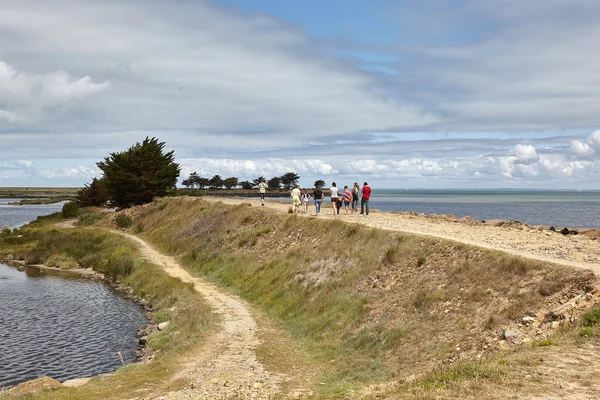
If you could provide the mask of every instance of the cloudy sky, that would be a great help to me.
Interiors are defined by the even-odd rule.
[[[234,176],[245,179],[297,171],[304,186],[319,178],[340,183],[368,180],[374,188],[600,188],[600,23],[600,2],[593,0],[205,0],[53,0],[0,0],[0,186],[80,186],[100,173],[94,164],[111,152],[124,150],[149,135],[166,142],[182,166],[182,178],[195,171],[204,176]]]

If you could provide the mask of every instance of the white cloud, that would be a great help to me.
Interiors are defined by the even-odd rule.
[[[587,144],[576,140],[571,142],[570,148],[573,154],[579,158],[590,159],[596,157],[596,155],[600,154],[600,130],[595,130],[587,139]]]
[[[539,157],[534,147],[530,145],[517,144],[512,150],[511,153],[513,155],[517,158],[517,163],[527,163],[527,164],[539,161]]]
[[[10,123],[26,123],[35,122],[51,112],[68,108],[69,106],[80,105],[79,102],[96,93],[102,92],[111,86],[108,82],[96,84],[87,76],[77,79],[72,78],[67,72],[60,70],[42,75],[29,75],[18,71],[13,67],[0,60],[0,119]]]

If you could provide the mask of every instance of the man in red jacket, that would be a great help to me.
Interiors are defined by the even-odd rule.
[[[364,182],[364,184],[362,188],[361,209],[360,215],[361,214],[363,214],[366,207],[366,215],[370,214],[369,213],[369,201],[371,193],[371,189],[367,182]]]

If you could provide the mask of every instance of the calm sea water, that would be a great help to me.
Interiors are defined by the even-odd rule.
[[[371,208],[387,211],[411,211],[429,214],[451,214],[459,217],[470,216],[478,220],[489,220],[493,219],[516,220],[535,225],[545,225],[559,227],[600,228],[600,191],[553,191],[531,190],[401,190],[379,189],[374,187],[370,204]]]
[[[137,344],[136,331],[146,321],[144,312],[134,303],[115,295],[106,285],[76,276],[61,274],[35,268],[27,268],[25,273],[0,263],[0,387],[10,386],[42,376],[50,376],[60,381],[78,377],[85,377],[113,371],[121,366],[118,351],[128,363],[134,360]]]
[[[14,199],[0,198],[0,228],[7,226],[12,228],[21,226],[35,220],[38,216],[47,215],[61,211],[64,204],[63,202],[45,205],[26,205],[22,206],[14,205],[9,205],[6,203],[17,202],[21,199]]]

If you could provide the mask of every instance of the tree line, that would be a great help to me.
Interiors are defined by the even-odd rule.
[[[290,190],[294,188],[298,183],[300,176],[294,172],[288,172],[280,176],[275,176],[267,180],[263,175],[254,179],[241,181],[236,177],[223,178],[219,175],[215,175],[211,178],[206,178],[201,176],[196,172],[192,172],[187,179],[182,180],[182,185],[187,188],[212,189],[220,189],[224,188],[228,189],[239,188],[249,190],[257,188],[260,182],[264,181],[267,185],[269,189],[274,190],[285,189]],[[321,180],[316,180],[315,187],[321,188],[325,185],[325,181]]]

